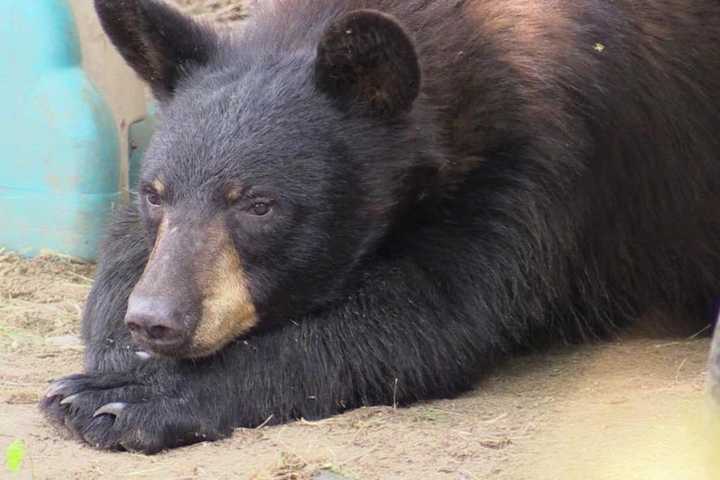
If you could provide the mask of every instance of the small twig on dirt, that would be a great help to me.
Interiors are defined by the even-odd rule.
[[[479,445],[485,448],[493,449],[497,450],[502,449],[508,446],[512,445],[512,440],[508,437],[504,437],[500,438],[487,438],[479,440]]]
[[[705,332],[712,327],[710,324],[708,324],[700,330],[683,340],[677,341],[673,341],[654,345],[655,348],[662,348],[672,346],[685,344],[688,342],[696,339]]]
[[[687,362],[688,358],[684,358],[678,367],[676,371],[675,380],[676,383],[679,383],[679,379],[680,373],[686,362]]]
[[[92,283],[93,281],[94,280],[90,278],[80,274],[70,271],[67,272],[67,273],[80,279],[88,283]]]
[[[488,424],[493,424],[505,418],[509,415],[507,412],[504,413],[494,418],[483,422],[484,423],[490,425]]]
[[[299,424],[303,425],[316,427],[325,425],[326,424],[331,422],[332,418],[325,419],[316,421],[309,421],[303,418],[300,418],[299,423]]]
[[[60,352],[46,352],[48,353],[37,354],[36,357],[40,359],[54,358],[59,356],[62,353]]]
[[[131,472],[128,473],[124,476],[131,477],[136,476],[145,475],[149,473],[154,473],[162,470],[166,467],[158,467],[149,469],[142,470],[138,470]]]
[[[398,382],[398,378],[395,378],[393,392],[393,409],[397,410],[397,392]]]
[[[271,414],[267,419],[258,426],[257,425],[256,429],[260,429],[268,425],[268,424],[272,419],[274,416],[274,414]]]
[[[693,340],[711,328],[711,324],[708,324],[700,330],[689,337],[688,336],[687,340]]]

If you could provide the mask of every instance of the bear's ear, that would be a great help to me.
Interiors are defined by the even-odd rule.
[[[216,49],[217,36],[213,30],[196,22],[162,1],[154,0],[95,0],[95,7],[103,28],[113,43],[127,62],[152,89],[155,96],[160,100],[165,100],[171,97],[179,80],[192,66],[206,63]]]
[[[335,101],[339,108],[346,110],[359,108],[374,116],[393,116],[409,111],[420,91],[421,69],[413,41],[399,23],[389,15],[374,10],[358,10],[349,13],[336,20],[326,29],[318,46],[315,68],[315,80],[317,88]]]

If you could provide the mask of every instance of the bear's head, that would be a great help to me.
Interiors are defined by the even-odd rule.
[[[96,0],[96,7],[104,29],[130,66],[149,84],[160,105],[159,124],[145,157],[136,199],[151,252],[143,274],[130,296],[125,320],[137,344],[157,354],[176,357],[203,357],[250,332],[291,321],[302,321],[302,316],[338,298],[350,277],[416,203],[435,174],[438,163],[428,114],[415,104],[420,92],[421,68],[413,41],[395,19],[378,11],[358,10],[328,19],[305,19],[307,32],[293,36],[279,19],[260,29],[253,25],[231,34],[193,20],[158,0]]]

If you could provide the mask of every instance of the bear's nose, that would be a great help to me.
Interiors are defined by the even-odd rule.
[[[130,296],[125,322],[134,339],[154,350],[171,350],[180,348],[186,341],[185,329],[182,320],[184,315],[175,303],[168,299]]]

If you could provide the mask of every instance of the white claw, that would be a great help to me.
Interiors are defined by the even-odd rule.
[[[101,407],[93,413],[93,418],[103,414],[108,414],[113,415],[117,417],[123,411],[127,404],[123,402],[112,402],[114,403],[109,403]]]
[[[148,360],[153,357],[152,356],[150,353],[142,351],[139,351],[135,352],[136,356],[142,360]]]
[[[72,402],[80,395],[78,394],[74,394],[65,398],[61,401],[60,402],[61,405],[65,405],[72,404]]]
[[[47,399],[58,395],[65,386],[65,382],[59,381],[54,383],[48,388],[45,395]]]

